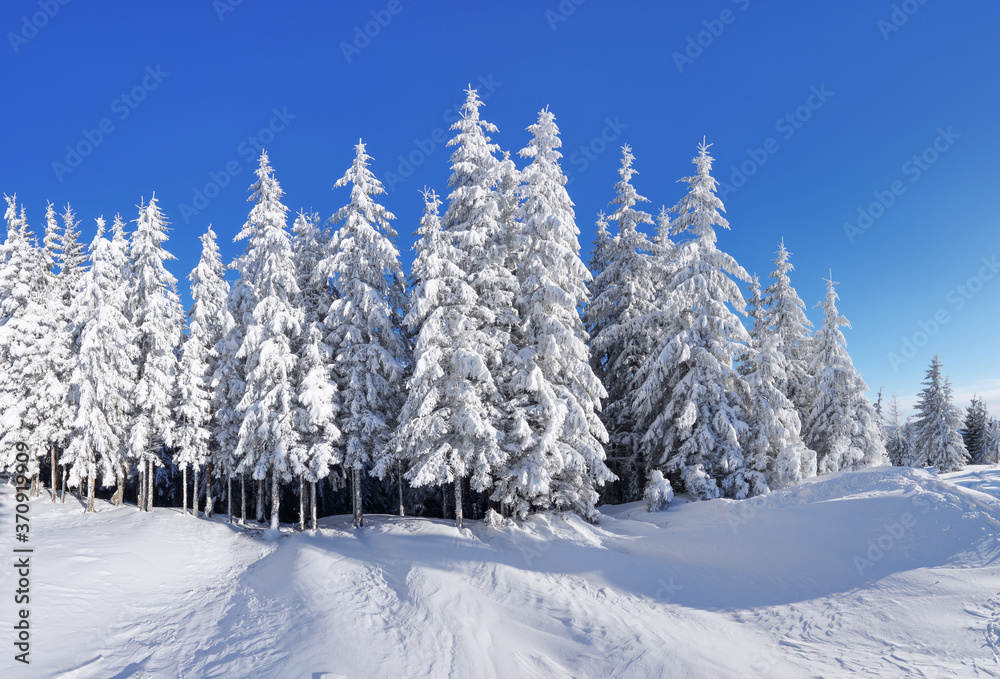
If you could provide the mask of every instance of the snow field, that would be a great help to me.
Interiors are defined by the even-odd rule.
[[[940,478],[919,468],[879,468],[833,474],[747,501],[678,502],[666,512],[647,513],[641,502],[607,507],[598,526],[571,515],[544,514],[498,530],[471,520],[462,530],[443,520],[373,516],[356,532],[348,515],[323,518],[317,531],[246,529],[157,507],[151,514],[99,502],[97,515],[86,515],[74,497],[55,505],[43,497],[32,501],[32,664],[2,671],[8,677],[734,677],[998,677],[1000,640],[1000,467],[982,466]],[[0,578],[3,628],[9,629],[14,581],[6,568]],[[3,535],[13,522],[10,486],[1,491]],[[12,667],[12,653],[5,651],[2,667]]]

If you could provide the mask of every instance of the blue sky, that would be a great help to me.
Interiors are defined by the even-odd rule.
[[[500,126],[495,141],[516,155],[540,109],[549,105],[560,125],[584,251],[589,252],[595,214],[611,200],[622,143],[634,147],[637,191],[649,198],[651,213],[680,199],[698,140],[709,139],[732,231],[720,234],[720,245],[752,273],[766,276],[781,238],[793,254],[794,282],[815,322],[831,269],[853,330],[846,330],[849,352],[870,386],[912,403],[933,352],[939,352],[963,405],[974,390],[986,395],[1000,416],[1000,360],[994,346],[1000,324],[1000,277],[995,160],[1000,154],[997,123],[1000,7],[992,3],[867,0],[815,3],[750,0],[669,3],[575,0],[495,3],[392,1],[267,3],[259,0],[182,0],[170,3],[89,3],[78,0],[8,0],[0,9],[5,97],[0,191],[17,194],[35,228],[40,227],[46,201],[73,204],[89,241],[96,216],[135,218],[137,203],[155,192],[173,227],[168,247],[179,259],[171,265],[187,301],[186,275],[198,260],[197,237],[212,222],[227,260],[239,251],[231,240],[244,221],[257,146],[266,145],[291,210],[316,209],[325,219],[347,200],[347,190],[330,190],[352,160],[352,144],[363,137],[378,175],[391,191],[383,203],[395,213],[407,267],[425,184],[446,194],[450,152],[442,146],[468,83],[480,89],[484,118]]]

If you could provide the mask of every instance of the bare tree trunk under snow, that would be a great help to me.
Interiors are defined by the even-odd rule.
[[[279,515],[280,489],[279,478],[277,469],[272,471],[271,488],[271,515],[270,526],[273,531],[279,529]]]
[[[58,474],[57,473],[56,450],[55,444],[50,445],[51,457],[51,479],[52,501],[56,503]]]
[[[240,478],[241,494],[241,512],[240,519],[242,525],[246,525],[246,483],[245,474],[241,474]]]
[[[137,505],[140,510],[145,510],[145,484],[146,480],[145,467],[145,459],[140,459],[138,467],[138,476]]]
[[[64,466],[62,473],[61,496],[61,502],[65,503],[66,488],[67,480],[67,475],[68,473]]]
[[[150,459],[148,466],[147,497],[147,506],[146,511],[148,512],[152,510],[153,506],[155,481],[155,463]]]
[[[191,510],[194,514],[194,518],[198,519],[198,501],[201,495],[201,490],[198,486],[198,465],[191,465],[191,469],[194,473],[194,483],[191,484]],[[209,507],[205,507],[206,512]]]
[[[182,468],[182,515],[187,515],[187,464],[184,464]]]
[[[304,475],[300,475],[300,490],[299,494],[300,498],[299,517],[300,515],[300,530],[305,530],[305,479]]]
[[[401,517],[405,516],[404,503],[403,499],[402,470],[401,462],[397,460],[396,467],[398,498],[399,505],[398,508],[399,516]]]
[[[317,513],[316,488],[316,481],[310,483],[310,494],[311,516],[311,520],[312,530],[316,530],[318,528]]]
[[[363,527],[363,516],[361,500],[361,470],[354,468],[352,475],[353,514],[354,518],[354,527],[357,528]]]
[[[215,499],[213,495],[213,484],[212,467],[211,462],[207,462],[205,475],[206,495],[205,514],[206,518],[211,518],[214,514],[214,509]]]
[[[226,494],[227,498],[227,511],[228,521],[231,525],[233,523],[232,504],[232,479],[230,474],[227,474],[226,482],[227,486],[227,490]]]
[[[462,493],[463,479],[457,478],[455,481],[455,524],[457,528],[463,528],[463,500]]]
[[[255,485],[256,495],[256,521],[259,523],[263,522],[264,516],[264,503],[265,483],[265,479],[258,479]]]
[[[87,483],[88,484],[87,491],[88,500],[87,507],[87,512],[96,512],[94,504],[95,500],[95,484],[93,476],[88,476]]]
[[[123,502],[125,479],[122,472],[116,478],[116,489],[112,499],[113,504],[116,506],[122,506]]]

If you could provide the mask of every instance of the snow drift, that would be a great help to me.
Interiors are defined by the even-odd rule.
[[[53,505],[45,497],[32,501],[31,666],[15,664],[7,641],[3,676],[82,678],[87,677],[605,677],[1000,676],[1000,563],[1000,468],[976,467],[941,478],[920,469],[881,468],[828,475],[753,500],[686,502],[681,497],[669,511],[649,514],[640,503],[607,507],[598,526],[571,515],[542,515],[498,530],[473,521],[461,530],[442,520],[372,516],[366,529],[354,531],[349,517],[327,517],[315,532],[250,530],[161,508],[150,514],[98,502],[97,515],[86,515],[76,499]],[[4,629],[11,630],[15,578],[6,567],[0,580]],[[12,488],[2,488],[3,535],[12,534]]]

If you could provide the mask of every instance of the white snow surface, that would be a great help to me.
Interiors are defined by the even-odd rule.
[[[366,516],[366,528],[354,531],[349,516],[327,517],[314,532],[255,530],[181,515],[177,509],[157,508],[150,514],[98,502],[98,514],[88,516],[75,498],[53,505],[46,496],[31,501],[31,665],[13,662],[12,639],[16,577],[12,568],[13,488],[0,488],[4,566],[0,572],[0,676],[73,679],[143,677],[247,677],[327,679],[366,677],[602,677],[1000,677],[1000,466],[975,466],[941,477],[917,468],[879,468],[831,474],[752,500],[687,502],[680,496],[666,512],[648,513],[643,503],[604,507],[599,526],[570,515],[545,514],[499,529],[471,520],[463,530],[436,519]]]

